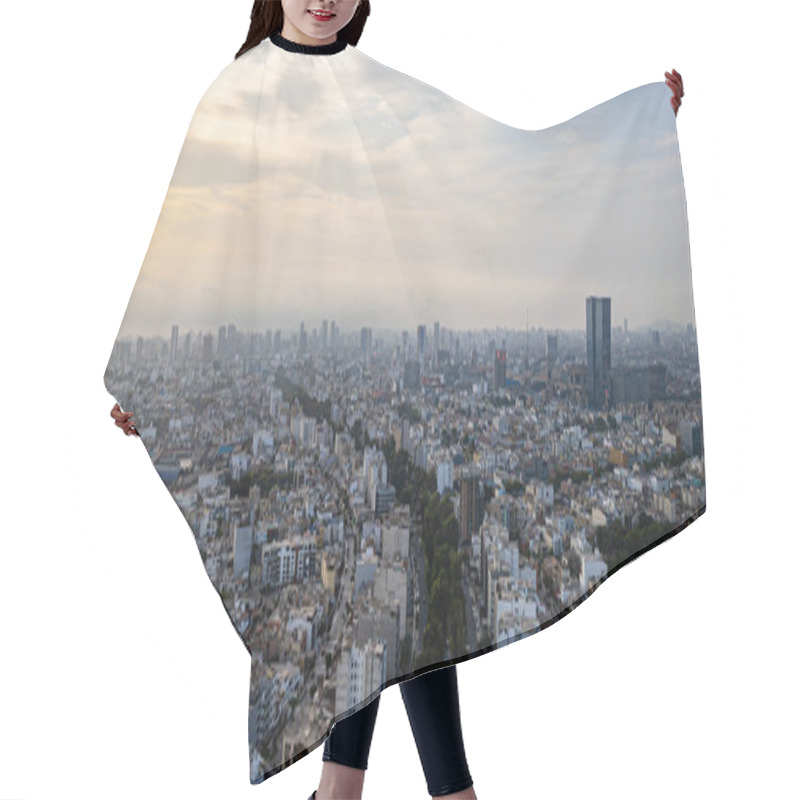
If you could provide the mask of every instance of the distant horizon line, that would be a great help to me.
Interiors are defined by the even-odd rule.
[[[549,328],[545,327],[513,328],[506,327],[456,328],[440,324],[440,329],[460,334],[495,332],[507,332],[512,334],[541,333],[555,334],[562,333],[577,333],[585,335],[585,328]],[[293,335],[300,333],[300,325],[296,324],[292,327],[260,328],[256,329],[240,327],[235,323],[228,323],[211,328],[191,329],[181,331],[179,324],[179,336],[208,334],[217,335],[220,329],[233,325],[237,332],[247,334],[258,333],[263,335],[267,332],[289,332]],[[337,331],[359,334],[364,328],[379,332],[401,335],[405,331],[416,336],[417,325],[425,325],[426,333],[434,331],[434,324],[426,323],[418,323],[412,327],[400,328],[377,327],[373,325],[364,325],[357,327],[342,327],[337,324]],[[656,330],[660,332],[669,328],[685,331],[688,327],[695,328],[694,322],[681,323],[670,319],[659,319],[650,323],[628,326],[628,332]],[[170,341],[172,334],[171,329],[166,333],[130,333],[117,337],[117,341],[140,338],[161,338]],[[315,327],[305,328],[306,335],[315,330],[319,331],[323,328],[321,323]],[[624,323],[612,325],[612,331],[624,329]],[[335,319],[322,320],[335,323]]]

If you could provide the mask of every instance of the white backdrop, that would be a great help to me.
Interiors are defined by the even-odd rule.
[[[373,58],[435,86],[496,119],[527,130],[552,126],[676,67],[687,89],[677,122],[687,198],[703,393],[708,513],[684,532],[617,572],[572,614],[539,634],[458,666],[464,737],[478,797],[730,798],[790,797],[798,782],[791,769],[797,715],[795,572],[798,524],[792,510],[796,487],[796,335],[792,330],[790,279],[799,262],[789,234],[796,212],[795,92],[789,92],[789,4],[703,2],[509,3],[377,0],[359,47]],[[245,40],[251,1],[41,2],[5,5],[2,12],[3,142],[2,326],[3,334],[4,515],[0,527],[0,800],[254,797],[305,800],[318,783],[323,747],[257,787],[249,785],[247,730],[249,659],[204,571],[191,533],[141,445],[114,427],[102,374],[158,216],[189,121],[202,94]],[[398,686],[383,692],[363,798],[389,800],[429,796]]]

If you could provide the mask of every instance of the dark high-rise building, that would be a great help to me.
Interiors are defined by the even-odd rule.
[[[527,373],[529,366],[530,337],[530,329],[528,315],[528,311],[526,308],[526,344],[525,349],[524,368]]]
[[[301,322],[300,327],[299,337],[298,348],[300,354],[304,354],[307,350],[307,331],[306,333],[304,322]]]
[[[558,336],[553,334],[547,334],[546,355],[547,375],[548,381],[552,380],[552,372],[558,356]]]
[[[174,363],[177,359],[178,345],[179,329],[179,325],[172,325],[171,332],[171,337],[169,355],[169,361]]]
[[[607,410],[611,403],[611,298],[590,296],[586,300],[587,385],[587,397],[589,407],[598,410]]]
[[[426,326],[420,323],[417,330],[417,356],[421,365],[423,359],[425,344],[425,340]]]
[[[226,327],[221,325],[218,331],[217,354],[220,357],[226,354]]]
[[[372,337],[372,331],[371,327],[361,327],[360,348],[363,362],[367,365],[371,364]]]
[[[685,419],[679,426],[680,448],[691,455],[703,456],[703,430],[701,425]]]
[[[506,351],[503,349],[499,349],[495,351],[494,362],[494,389],[497,390],[505,388],[506,382]]]
[[[322,321],[321,340],[321,348],[324,352],[328,347],[328,320],[326,319]]]

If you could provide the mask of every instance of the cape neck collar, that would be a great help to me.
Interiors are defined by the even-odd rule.
[[[312,55],[329,55],[341,52],[347,47],[348,43],[346,39],[340,38],[333,42],[328,44],[314,45],[301,44],[288,39],[282,36],[280,32],[276,32],[270,36],[270,40],[274,45],[290,52]]]

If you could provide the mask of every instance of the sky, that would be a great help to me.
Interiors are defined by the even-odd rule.
[[[174,323],[184,332],[212,331],[231,323],[244,330],[314,328],[331,318],[344,330],[369,326],[412,330],[435,321],[453,330],[527,326],[562,330],[583,328],[587,295],[612,297],[612,324],[635,327],[666,319],[683,326],[694,321],[685,200],[670,89],[662,82],[639,86],[557,125],[536,132],[514,128],[482,114],[429,85],[382,65],[354,47],[328,57],[286,52],[267,40],[224,68],[201,99],[191,121],[152,237],[118,335],[168,335]]]

